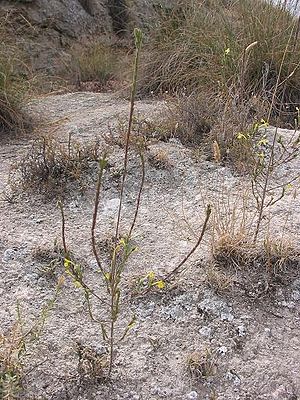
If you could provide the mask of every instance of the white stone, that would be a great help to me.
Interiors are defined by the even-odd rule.
[[[191,391],[191,392],[187,394],[187,399],[192,400],[197,400],[198,398],[198,393],[195,391]]]

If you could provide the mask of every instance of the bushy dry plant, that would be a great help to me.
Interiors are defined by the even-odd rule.
[[[285,271],[290,268],[297,268],[298,262],[299,262],[300,250],[296,248],[295,244],[291,242],[291,241],[284,237],[266,237],[260,255],[262,262],[266,267],[269,273],[276,275],[281,273]]]
[[[172,110],[173,109],[168,109],[169,115],[157,115],[155,120],[143,117],[137,113],[133,115],[132,126],[132,130],[130,139],[132,145],[139,144],[143,141],[145,149],[147,149],[147,145],[159,141],[166,141],[175,136],[175,132],[177,128],[177,121],[176,116]],[[116,128],[110,127],[109,132],[105,137],[105,140],[108,145],[116,145],[122,148],[125,148],[126,138],[126,120],[122,118],[119,118]]]
[[[107,366],[107,355],[104,353],[100,353],[95,349],[84,345],[78,341],[76,348],[77,353],[78,357],[78,373],[81,385],[101,380],[101,379],[105,378],[105,373]]]
[[[169,123],[164,122],[166,126],[175,126],[175,130],[173,127],[173,136],[179,139],[184,145],[191,146],[195,146],[204,145],[208,137],[211,132],[213,126],[219,118],[221,108],[218,104],[217,97],[210,95],[212,94],[197,93],[189,95],[179,96],[168,113],[168,117]]]
[[[226,273],[225,271],[218,268],[214,265],[209,265],[206,271],[206,282],[210,288],[214,289],[217,293],[222,293],[228,290],[229,290],[232,285],[233,281],[233,277],[229,274],[231,273]]]
[[[236,204],[233,210],[229,212],[227,217],[228,221],[232,220],[232,224],[221,225],[218,221],[224,217],[220,214],[214,214],[214,229],[212,244],[212,252],[213,264],[207,271],[207,280],[208,284],[218,291],[228,288],[231,284],[232,278],[227,274],[249,274],[249,286],[252,278],[261,276],[270,281],[285,273],[290,273],[299,261],[300,252],[296,245],[290,241],[286,239],[285,234],[281,237],[276,237],[269,232],[263,235],[264,240],[257,241],[253,241],[255,230],[255,226],[249,222],[248,229],[245,229],[247,225],[236,219],[238,205]],[[249,220],[251,213],[244,208],[244,218]]]
[[[28,191],[33,190],[39,193],[49,195],[49,198],[57,196],[63,196],[68,192],[69,184],[74,183],[77,189],[84,191],[87,185],[87,173],[94,169],[96,172],[99,148],[99,144],[85,145],[72,141],[70,136],[68,144],[63,144],[48,135],[35,141],[26,155],[16,166],[11,175],[11,185],[17,189]]]
[[[279,285],[289,285],[297,274],[297,266],[299,262],[300,251],[295,245],[289,242],[286,238],[279,237],[266,238],[264,242],[258,242],[254,244],[249,237],[242,239],[234,237],[221,237],[214,243],[213,260],[213,266],[207,271],[207,284],[219,293],[233,288],[236,281],[239,287],[248,295],[254,298],[258,298],[272,292]]]

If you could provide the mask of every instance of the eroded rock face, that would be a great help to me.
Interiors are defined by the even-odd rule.
[[[144,26],[148,24],[154,14],[154,7],[156,1],[135,0],[127,7],[127,0],[7,0],[3,0],[0,5],[0,16],[9,15],[8,21],[10,37],[19,44],[28,56],[30,65],[34,70],[57,73],[68,57],[68,50],[75,41],[83,37],[91,38],[97,35],[114,36],[126,36],[126,32],[131,31],[134,26],[140,25]]]
[[[26,12],[31,22],[36,25],[46,28],[47,27],[55,30],[60,33],[73,38],[76,38],[82,35],[90,34],[101,31],[104,32],[111,30],[111,22],[106,3],[106,1],[80,0],[53,0],[50,2],[47,0],[34,0],[24,7]]]
[[[20,1],[4,1],[1,5],[2,10],[25,16],[28,21],[34,26],[40,28],[48,28],[70,37],[75,38],[85,34],[90,34],[101,31],[108,32],[111,30],[111,18],[108,11],[107,1],[103,0],[24,0]]]

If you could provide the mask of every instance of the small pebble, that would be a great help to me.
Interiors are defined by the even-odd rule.
[[[204,336],[209,337],[211,335],[212,329],[212,328],[205,326],[203,327],[199,330],[199,333]]]
[[[197,400],[198,398],[198,393],[195,391],[191,391],[191,392],[187,394],[187,399],[192,400]]]
[[[218,353],[222,355],[225,355],[226,354],[228,350],[226,346],[222,346],[218,349]]]
[[[13,260],[15,257],[17,253],[18,252],[14,249],[6,249],[3,254],[2,260],[3,262],[7,262]]]
[[[264,330],[267,336],[270,337],[272,336],[272,333],[270,328],[265,328]]]
[[[239,325],[237,328],[237,330],[238,336],[242,337],[246,335],[246,329],[244,325]]]

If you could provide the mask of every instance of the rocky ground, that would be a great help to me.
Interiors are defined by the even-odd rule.
[[[247,178],[235,175],[229,167],[216,164],[205,156],[183,146],[177,139],[171,138],[167,142],[153,141],[146,153],[146,180],[134,237],[138,250],[130,258],[123,277],[122,305],[117,330],[122,331],[133,315],[137,317],[135,325],[117,349],[113,373],[110,382],[94,376],[91,359],[87,354],[84,362],[79,362],[78,346],[98,360],[106,353],[99,322],[91,321],[83,294],[67,278],[54,306],[48,312],[43,329],[37,340],[28,344],[26,355],[22,358],[23,370],[24,399],[104,399],[157,400],[161,399],[278,400],[297,400],[300,395],[300,329],[299,325],[300,279],[298,258],[288,269],[280,270],[280,279],[268,283],[265,269],[236,269],[223,266],[217,287],[208,278],[211,274],[211,237],[216,225],[234,219],[237,225],[245,214],[253,216],[253,202],[250,197],[245,212],[241,204],[249,195]],[[49,263],[55,259],[54,242],[61,244],[61,228],[60,213],[55,201],[32,191],[10,198],[7,187],[10,171],[29,150],[36,136],[46,131],[66,145],[70,132],[73,139],[83,143],[93,142],[96,138],[102,143],[107,142],[107,136],[118,135],[118,127],[128,113],[129,103],[110,94],[72,93],[63,95],[43,97],[31,102],[28,107],[33,116],[44,121],[42,127],[30,137],[13,139],[0,144],[0,188],[2,193],[0,239],[0,291],[2,306],[0,310],[1,332],[7,336],[17,318],[16,308],[19,303],[24,329],[31,326],[54,296],[57,280],[64,271],[60,263],[49,273]],[[85,278],[102,294],[104,290],[90,246],[90,230],[95,189],[91,184],[83,194],[73,191],[65,198],[66,238],[73,255],[85,266]],[[105,174],[97,228],[97,236],[105,264],[110,239],[114,233],[124,149],[110,141],[109,167]],[[135,282],[152,271],[162,277],[177,265],[193,246],[201,229],[207,203],[212,203],[213,213],[204,242],[187,263],[183,272],[165,289],[137,295]],[[299,232],[299,198],[293,189],[271,209],[269,232],[275,241],[281,234],[296,246]],[[138,156],[131,152],[121,228],[125,233],[132,219],[141,172]],[[169,105],[164,101],[137,101],[138,118],[159,119]],[[93,313],[99,317],[106,317],[102,306],[93,301]],[[293,160],[286,172],[291,175],[297,173],[300,162]],[[281,135],[291,137],[292,132],[282,130]],[[226,278],[229,283],[219,290]]]

